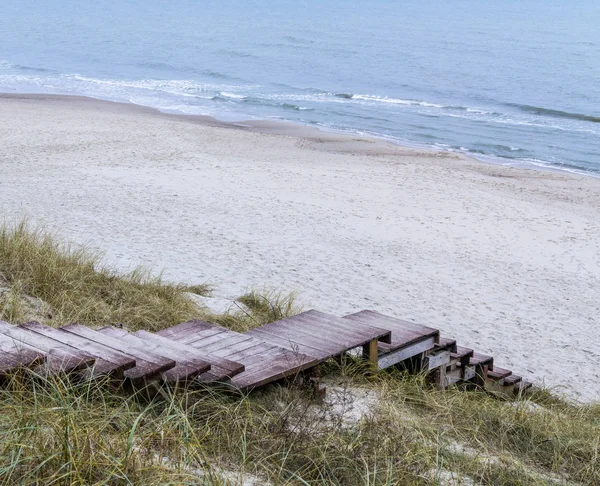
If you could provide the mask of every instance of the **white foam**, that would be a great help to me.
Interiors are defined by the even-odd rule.
[[[360,100],[376,102],[402,105],[417,106],[432,107],[437,108],[445,108],[445,106],[426,102],[424,101],[400,99],[370,95],[353,95],[352,100]]]
[[[221,91],[219,94],[224,97],[226,97],[234,99],[245,99],[248,97],[246,96],[237,94]]]

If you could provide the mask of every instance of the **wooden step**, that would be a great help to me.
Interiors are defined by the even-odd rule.
[[[95,378],[108,375],[118,378],[122,376],[124,371],[133,368],[136,362],[132,357],[123,354],[92,341],[62,330],[43,325],[37,322],[31,322],[20,326],[29,331],[53,340],[57,342],[77,350],[83,350],[95,359],[95,363],[91,372],[90,377]]]
[[[443,337],[440,337],[438,342],[435,346],[436,349],[449,350],[452,352],[450,353],[456,353],[457,349],[457,345],[456,340]]]
[[[520,381],[514,385],[514,391],[517,396],[526,392],[532,387],[532,383],[525,381]]]
[[[507,386],[512,386],[516,384],[521,381],[522,381],[522,377],[512,374],[504,379],[504,385]]]
[[[124,354],[135,360],[135,367],[126,372],[128,378],[135,381],[154,377],[176,366],[175,361],[149,352],[145,349],[95,331],[78,324],[69,324],[60,329],[73,334]]]
[[[177,363],[174,367],[162,373],[163,380],[170,383],[175,383],[179,381],[188,381],[205,372],[210,369],[210,364],[205,361],[200,359],[196,359],[188,354],[175,351],[168,347],[158,345],[150,341],[147,341],[124,330],[110,326],[108,326],[97,331],[101,333],[123,341],[128,344],[139,349],[144,349],[164,358],[173,360]],[[129,374],[131,370],[124,373],[126,377],[131,378]]]
[[[497,367],[495,367],[493,371],[488,371],[487,378],[495,381],[499,381],[508,377],[512,375],[512,371],[505,369]]]
[[[38,334],[22,327],[16,326],[0,320],[0,332],[14,341],[17,346],[39,353],[43,354],[45,358],[45,365],[50,373],[69,373],[78,371],[94,366],[95,358],[89,354],[72,347],[63,344],[57,341]]]
[[[473,366],[487,366],[489,371],[494,371],[493,362],[493,357],[479,353],[473,351],[473,355],[470,359],[469,364]]]
[[[211,366],[210,370],[201,374],[198,378],[201,382],[225,381],[243,372],[246,368],[243,364],[226,359],[185,344],[170,339],[159,334],[151,333],[147,331],[141,330],[135,332],[134,335],[144,340],[164,347],[168,347],[175,352],[198,359],[206,360]]]
[[[463,366],[469,364],[469,360],[473,355],[474,351],[472,349],[459,346],[457,346],[456,351],[451,354],[451,359],[460,361]]]

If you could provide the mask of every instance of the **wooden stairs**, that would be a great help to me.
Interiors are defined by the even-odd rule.
[[[456,341],[441,337],[438,329],[383,315],[374,311],[363,311],[340,317],[312,310],[242,333],[238,333],[208,322],[193,320],[153,333],[145,331],[129,332],[117,327],[109,326],[96,330],[77,324],[70,324],[57,329],[33,322],[17,326],[0,321],[0,381],[22,367],[44,375],[62,373],[85,379],[109,378],[122,381],[135,387],[159,383],[177,384],[184,386],[219,384],[246,391],[285,379],[301,379],[312,385],[317,381],[319,364],[331,358],[338,358],[356,349],[361,350],[363,358],[378,368],[400,367],[409,371],[427,373],[440,389],[459,384],[482,388],[492,393],[513,397],[527,391],[532,385],[508,370],[494,366],[494,358],[457,345]]]

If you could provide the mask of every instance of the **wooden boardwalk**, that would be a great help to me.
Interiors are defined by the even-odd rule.
[[[495,366],[493,358],[457,345],[456,341],[442,337],[437,329],[384,315],[373,311],[363,311],[340,317],[312,310],[242,333],[238,333],[208,322],[192,320],[155,333],[140,331],[132,333],[110,325],[96,331],[75,323],[56,329],[34,322],[17,326],[0,321],[0,381],[19,368],[29,368],[41,373],[63,373],[86,379],[107,377],[137,386],[160,382],[189,386],[212,384],[225,384],[245,392],[273,382],[307,376],[314,382],[319,364],[331,358],[337,358],[353,350],[362,351],[362,357],[378,368],[400,367],[409,371],[429,373],[439,389],[461,383],[482,387],[492,392],[510,396],[524,391],[532,385],[508,370]]]

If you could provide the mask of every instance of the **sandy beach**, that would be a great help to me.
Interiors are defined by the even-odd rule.
[[[69,240],[103,250],[109,263],[125,271],[141,264],[163,273],[168,280],[215,284],[215,297],[231,300],[251,287],[296,290],[305,306],[340,315],[367,308],[430,325],[468,346],[493,355],[496,363],[539,383],[543,382],[582,400],[600,400],[600,351],[596,342],[600,321],[600,179],[563,173],[511,168],[486,164],[456,154],[406,148],[371,139],[326,133],[284,124],[254,122],[240,128],[197,118],[167,115],[145,108],[75,97],[6,95],[0,98],[0,219],[11,222],[27,217]]]

